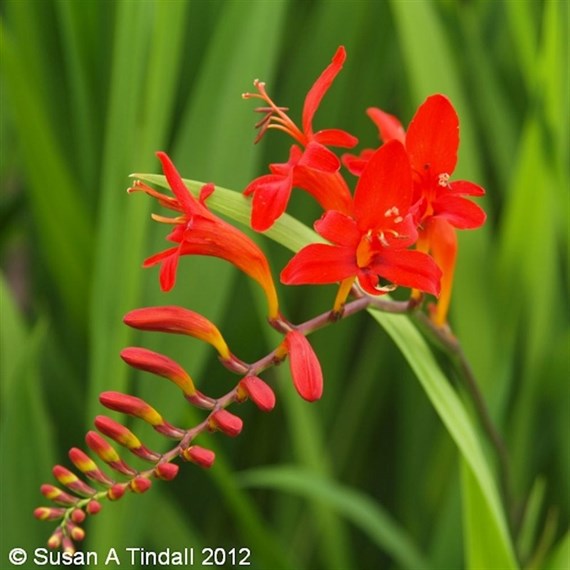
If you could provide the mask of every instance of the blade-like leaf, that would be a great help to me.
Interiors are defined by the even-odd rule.
[[[240,482],[247,487],[265,487],[295,494],[307,499],[321,501],[352,523],[363,532],[381,549],[390,555],[400,566],[411,570],[422,569],[429,570],[429,564],[406,533],[376,501],[363,494],[339,484],[328,478],[310,471],[293,467],[282,466],[276,467],[250,470],[240,473]]]

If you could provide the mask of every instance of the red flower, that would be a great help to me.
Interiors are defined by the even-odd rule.
[[[484,211],[465,196],[482,196],[485,192],[479,185],[463,180],[450,182],[450,178],[456,166],[459,143],[459,119],[450,101],[443,95],[437,94],[427,98],[415,114],[406,133],[397,118],[375,108],[368,109],[368,114],[378,127],[381,140],[385,142],[395,139],[405,143],[414,177],[414,216],[419,229],[418,250],[430,253],[442,270],[441,293],[433,318],[439,326],[445,323],[451,295],[457,247],[457,240],[454,229],[476,229],[485,222],[486,216]],[[370,157],[372,151],[364,150],[359,157],[343,156],[345,164],[353,174],[360,175]]]
[[[393,141],[383,146],[374,153],[359,179],[355,192],[352,217],[336,211],[328,211],[315,225],[316,231],[333,244],[312,244],[305,247],[290,261],[281,274],[281,280],[287,284],[309,284],[343,282],[334,310],[340,309],[355,278],[366,292],[375,295],[381,294],[399,285],[416,288],[435,295],[439,293],[440,271],[430,257],[423,253],[405,249],[417,240],[417,232],[410,210],[413,190],[411,169],[405,150],[399,142]],[[394,285],[383,286],[380,281],[381,277]]]
[[[419,224],[429,216],[447,219],[457,229],[470,229],[479,227],[484,223],[486,216],[481,208],[462,196],[481,196],[485,192],[480,186],[468,181],[449,181],[457,162],[457,155],[459,144],[459,120],[457,114],[450,101],[443,95],[437,94],[429,97],[418,109],[412,120],[406,133],[397,118],[376,108],[371,108],[366,111],[378,127],[381,140],[385,142],[396,139],[405,144],[414,176],[414,204],[417,208],[416,219]],[[347,155],[343,157],[346,165],[353,174],[360,175],[372,152],[367,149],[358,157]]]
[[[183,214],[175,218],[165,218],[158,216],[152,216],[158,221],[173,224],[175,229],[166,238],[179,245],[149,257],[143,264],[147,267],[161,263],[160,278],[161,289],[169,291],[175,284],[177,266],[180,255],[201,255],[217,257],[230,262],[260,284],[264,291],[268,302],[270,319],[276,319],[279,315],[277,296],[267,259],[257,245],[245,234],[213,214],[205,205],[205,200],[214,190],[214,185],[208,184],[203,187],[198,201],[194,198],[184,184],[174,165],[165,153],[160,152],[156,154],[161,161],[166,178],[176,198],[164,195],[139,182],[135,183],[131,191],[141,190],[154,197],[164,206]]]
[[[350,212],[351,197],[347,184],[339,172],[328,172],[308,167],[302,164],[303,152],[297,145],[293,145],[290,150],[289,159],[287,163],[270,164],[271,174],[264,175],[253,180],[244,191],[244,195],[253,195],[251,225],[254,230],[261,232],[270,228],[273,224],[286,210],[293,187],[301,188],[311,194],[325,210],[332,209],[346,213]]]
[[[256,125],[261,128],[258,141],[269,127],[284,131],[297,141],[303,148],[293,144],[288,163],[271,165],[272,174],[257,178],[245,190],[246,195],[253,194],[252,227],[258,231],[263,231],[269,228],[285,210],[293,186],[297,186],[311,193],[325,209],[335,209],[346,212],[350,202],[350,194],[345,182],[338,173],[340,162],[338,158],[327,146],[351,148],[357,144],[357,139],[342,129],[326,129],[314,133],[312,122],[321,101],[342,68],[346,57],[346,50],[341,45],[335,54],[330,65],[322,73],[309,91],[305,99],[302,116],[302,130],[297,126],[286,113],[286,108],[278,107],[271,99],[265,90],[265,84],[256,80],[253,84],[259,92],[254,94],[248,93],[244,94],[244,98],[257,98],[263,100],[267,105],[256,110],[265,113],[264,118]]]

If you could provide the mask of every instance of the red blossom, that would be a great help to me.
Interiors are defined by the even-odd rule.
[[[261,176],[248,185],[244,193],[253,197],[251,226],[257,231],[266,231],[285,210],[293,187],[298,187],[312,194],[324,209],[335,209],[347,213],[350,203],[350,193],[342,176],[338,172],[341,161],[327,146],[351,148],[357,144],[357,139],[347,132],[340,129],[327,129],[314,132],[313,125],[313,118],[323,98],[341,69],[346,59],[346,50],[341,46],[337,50],[330,64],[321,74],[309,91],[305,99],[302,116],[302,128],[298,127],[286,113],[286,109],[277,106],[268,95],[263,82],[255,81],[258,94],[245,94],[244,98],[260,98],[269,106],[258,109],[266,115],[258,124],[261,129],[259,139],[267,128],[273,128],[286,132],[302,147],[292,145],[288,163],[270,165],[271,174]]]
[[[405,249],[416,242],[417,233],[411,212],[412,192],[412,174],[406,153],[400,142],[393,141],[376,150],[359,179],[355,192],[352,217],[337,211],[328,211],[315,225],[315,230],[332,244],[312,244],[305,247],[290,261],[281,274],[281,280],[286,284],[320,284],[357,279],[362,288],[370,294],[377,295],[393,289],[395,285],[411,287],[436,295],[439,291],[440,271],[430,257],[423,253]],[[390,285],[382,285],[381,279],[387,280]]]
[[[166,178],[175,198],[164,195],[139,182],[135,182],[130,191],[142,191],[158,199],[159,204],[183,214],[175,218],[165,218],[154,215],[155,220],[175,225],[173,230],[166,239],[178,245],[149,257],[144,263],[145,268],[160,263],[160,283],[163,290],[168,291],[174,287],[179,257],[183,255],[201,255],[221,258],[231,263],[260,284],[267,298],[270,318],[274,319],[279,317],[277,296],[267,259],[258,246],[246,235],[211,212],[205,205],[205,201],[215,189],[211,183],[202,188],[198,201],[196,200],[185,185],[170,158],[164,152],[158,152],[157,156],[161,161]]]
[[[405,143],[413,173],[414,187],[413,204],[414,218],[419,230],[418,250],[431,254],[443,272],[441,284],[441,295],[432,317],[436,324],[443,325],[446,320],[451,294],[457,249],[457,241],[454,229],[476,229],[485,222],[486,214],[479,206],[466,197],[471,196],[483,196],[484,190],[479,186],[466,180],[450,181],[456,166],[459,143],[459,119],[451,102],[442,94],[431,95],[419,108],[410,123],[407,134],[397,118],[376,108],[370,108],[367,112],[378,128],[380,137],[385,142],[396,140]],[[360,175],[373,152],[367,149],[358,156],[345,155],[342,160],[353,174]]]

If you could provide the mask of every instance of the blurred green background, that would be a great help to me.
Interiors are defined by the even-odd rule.
[[[121,348],[135,342],[181,361],[205,393],[219,395],[236,381],[218,363],[212,351],[195,341],[150,334],[138,338],[120,322],[127,310],[151,304],[179,304],[201,312],[219,325],[236,354],[253,361],[272,349],[278,339],[265,325],[256,287],[219,259],[184,258],[175,291],[160,293],[156,269],[141,270],[142,259],[164,247],[165,228],[151,222],[148,214],[158,208],[142,195],[126,196],[129,172],[159,172],[154,150],[167,150],[184,176],[240,191],[271,162],[285,161],[290,140],[273,131],[254,147],[254,103],[240,99],[256,77],[266,81],[269,93],[298,119],[305,94],[340,44],[346,45],[349,60],[316,115],[315,128],[343,127],[360,138],[361,147],[377,145],[377,132],[363,111],[377,105],[408,122],[426,96],[439,91],[451,97],[461,119],[460,161],[455,176],[483,184],[488,221],[482,231],[463,233],[450,321],[472,363],[493,416],[508,444],[515,495],[515,549],[524,568],[569,568],[570,448],[568,286],[569,135],[568,8],[567,1],[220,1],[4,1],[0,7],[1,269],[2,550],[0,566],[12,547],[43,547],[54,526],[31,518],[34,507],[45,504],[38,485],[52,481],[51,468],[56,462],[68,466],[67,449],[79,445],[101,408],[96,397],[103,390],[129,390],[147,399],[175,424],[190,426],[195,419],[173,386],[148,375],[132,375],[117,355]],[[189,547],[250,547],[252,567],[272,569],[483,568],[494,555],[485,545],[485,526],[454,444],[407,363],[387,333],[367,315],[359,315],[311,336],[325,373],[325,394],[319,404],[305,404],[292,390],[287,366],[264,375],[276,388],[279,402],[273,414],[263,415],[249,403],[235,410],[246,422],[242,436],[229,442],[221,436],[201,440],[219,454],[210,473],[186,464],[174,483],[156,483],[148,494],[109,504],[87,526],[86,551],[133,546],[155,550]],[[300,322],[331,306],[335,288],[298,288],[282,291],[285,314]],[[320,214],[311,201],[298,192],[289,211],[308,224]],[[277,276],[291,252],[261,236]],[[139,422],[133,429],[152,447],[163,443]],[[479,433],[489,464],[494,465],[493,451]],[[451,371],[446,357],[435,353],[444,373]]]

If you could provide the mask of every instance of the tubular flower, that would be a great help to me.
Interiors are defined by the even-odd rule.
[[[214,190],[214,185],[208,184],[203,187],[198,201],[194,198],[185,185],[169,157],[163,152],[156,153],[162,164],[165,176],[176,198],[169,197],[156,191],[137,181],[129,191],[142,191],[158,199],[159,203],[168,208],[180,212],[180,216],[173,218],[153,216],[155,220],[175,225],[172,232],[167,236],[168,240],[178,245],[145,259],[144,266],[148,267],[161,263],[160,282],[162,290],[167,291],[174,287],[179,257],[183,255],[200,255],[216,257],[227,260],[260,284],[267,298],[270,319],[277,319],[279,315],[277,295],[266,257],[256,244],[242,232],[213,214],[205,205],[205,200]]]
[[[379,148],[368,162],[356,186],[352,217],[337,211],[330,211],[314,224],[316,231],[333,244],[310,244],[297,253],[281,273],[281,280],[286,284],[319,284],[342,282],[335,304],[335,311],[340,310],[355,278],[366,292],[373,295],[385,293],[398,285],[415,288],[435,295],[439,294],[441,272],[431,258],[424,253],[405,249],[416,242],[417,233],[411,212],[412,194],[412,174],[407,156],[401,143],[393,141]],[[389,281],[390,285],[381,285],[381,278]]]
[[[336,155],[326,146],[352,148],[358,143],[357,139],[347,132],[340,129],[325,129],[315,133],[312,125],[314,116],[323,98],[341,69],[346,59],[346,50],[341,46],[337,50],[330,64],[321,74],[309,91],[305,99],[302,115],[302,128],[298,127],[286,113],[287,109],[276,105],[266,92],[264,83],[257,80],[253,83],[259,93],[245,93],[243,98],[259,98],[268,105],[256,110],[265,114],[256,126],[261,129],[256,142],[261,138],[268,128],[274,128],[286,132],[302,147],[292,145],[288,162],[284,164],[272,164],[270,168],[272,173],[258,178],[248,185],[244,193],[248,195],[253,194],[252,227],[259,232],[269,228],[280,215],[285,211],[293,186],[300,187],[313,195],[324,209],[348,210],[350,203],[350,193],[344,180],[338,172],[341,163]]]
[[[378,128],[380,137],[382,141],[397,140],[405,144],[414,175],[414,200],[415,217],[419,233],[417,249],[431,254],[442,270],[441,293],[436,309],[431,315],[437,325],[445,324],[450,301],[457,250],[457,240],[454,229],[476,229],[485,222],[486,216],[484,211],[465,196],[482,196],[485,192],[480,186],[465,180],[450,182],[450,178],[456,166],[459,141],[459,120],[456,112],[450,101],[443,95],[437,94],[427,98],[415,114],[406,133],[397,118],[376,108],[370,108],[367,112]],[[366,150],[358,157],[346,155],[344,159],[345,164],[353,174],[360,175],[373,151]]]
[[[325,210],[332,209],[344,212],[350,212],[351,198],[347,184],[339,172],[327,172],[304,166],[301,162],[303,155],[302,150],[294,144],[291,148],[288,163],[270,164],[271,174],[264,175],[252,181],[243,192],[246,196],[253,195],[251,225],[254,230],[261,232],[269,229],[278,218],[285,212],[293,187],[301,188],[311,194]]]

